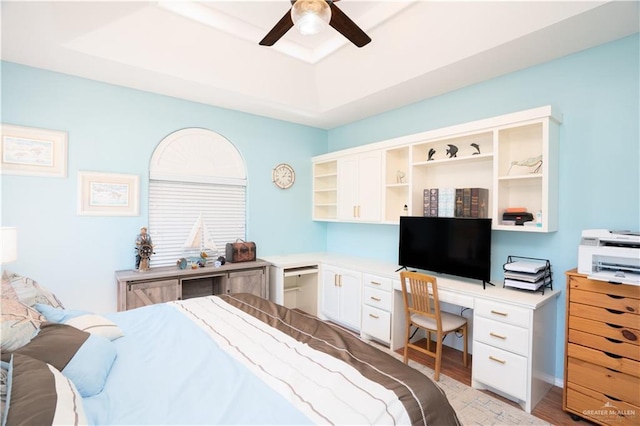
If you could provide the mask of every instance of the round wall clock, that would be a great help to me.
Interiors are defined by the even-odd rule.
[[[274,184],[278,187],[282,189],[287,189],[291,187],[294,183],[295,179],[295,173],[292,167],[285,163],[281,163],[276,166],[273,170],[272,176]]]

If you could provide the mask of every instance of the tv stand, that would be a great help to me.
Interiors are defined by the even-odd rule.
[[[486,289],[486,284],[488,284],[492,286],[495,286],[495,284],[494,284],[489,281],[487,281],[483,280],[483,289]]]
[[[401,266],[401,267],[395,270],[394,272],[398,272],[402,270],[407,270],[409,269],[405,266]]]

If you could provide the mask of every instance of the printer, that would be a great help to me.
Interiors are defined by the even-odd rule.
[[[587,275],[591,279],[617,283],[622,283],[640,286],[640,232],[612,231],[601,229],[593,229],[591,230],[583,230],[578,252],[578,272]]]

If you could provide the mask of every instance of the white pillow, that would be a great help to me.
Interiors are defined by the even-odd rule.
[[[113,322],[102,316],[95,314],[85,314],[67,320],[63,323],[69,325],[91,334],[96,334],[107,338],[110,340],[114,340],[124,335],[122,330]]]

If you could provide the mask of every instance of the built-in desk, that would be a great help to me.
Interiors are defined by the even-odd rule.
[[[473,355],[472,372],[472,387],[482,389],[488,389],[519,403],[525,411],[530,412],[555,382],[555,370],[556,300],[561,292],[547,289],[544,293],[503,288],[501,282],[484,289],[480,281],[434,274],[438,277],[440,299],[450,304],[470,308],[470,351]],[[362,312],[362,319],[358,328],[363,338],[374,338],[388,344],[393,351],[404,346],[404,311],[399,278],[398,265],[374,260],[326,253],[310,253],[263,258],[282,272],[289,269],[313,267],[318,268],[317,287],[317,306],[318,316],[341,323],[341,309]],[[333,306],[333,295],[340,292],[342,283],[340,274],[359,277],[361,289],[358,297],[336,299],[338,306]],[[367,297],[373,284],[380,285],[382,292],[388,280],[391,284],[388,292],[391,306],[386,312],[384,307],[375,307],[368,303]],[[275,302],[283,300],[285,291],[283,279],[272,279],[270,295]],[[387,333],[382,333],[380,323],[370,330],[368,321],[372,308],[383,315],[375,315],[377,319],[386,321]],[[352,321],[343,324],[354,328]],[[385,297],[375,297],[384,301]]]

